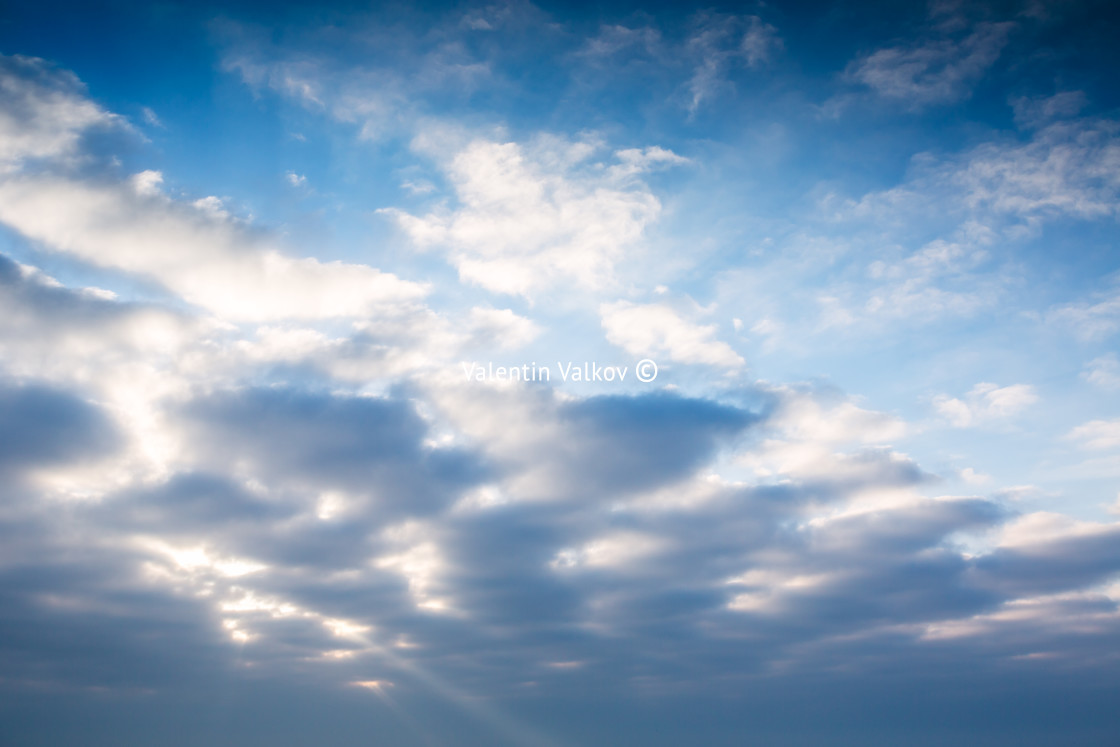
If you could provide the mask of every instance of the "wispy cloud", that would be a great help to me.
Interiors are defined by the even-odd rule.
[[[914,108],[955,102],[970,95],[972,85],[976,83],[998,58],[1016,25],[1011,22],[978,24],[968,35],[961,38],[935,38],[918,44],[880,49],[851,63],[846,70],[847,77],[870,88],[882,97],[896,100]]]

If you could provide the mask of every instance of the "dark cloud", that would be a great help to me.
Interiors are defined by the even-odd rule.
[[[425,447],[428,427],[409,402],[395,399],[319,394],[283,388],[273,389],[254,388],[221,394],[187,404],[182,413],[195,435],[195,444],[206,460],[227,470],[241,464],[270,484],[278,482],[303,488],[348,490],[367,497],[375,510],[409,514],[425,514],[452,503],[463,489],[479,482],[487,473],[479,460],[464,451]]]
[[[1040,540],[1019,546],[1001,548],[979,559],[976,566],[976,583],[997,588],[1002,594],[1035,595],[1059,593],[1065,590],[1082,588],[1105,581],[1120,571],[1120,527],[1113,525],[1090,532],[1069,534]]]
[[[15,472],[25,468],[64,464],[73,460],[103,456],[119,446],[120,436],[110,420],[96,407],[71,394],[38,385],[21,386],[0,382],[0,471]]]
[[[566,463],[564,471],[575,480],[572,490],[610,496],[657,486],[686,476],[714,455],[719,445],[761,418],[754,414],[710,401],[669,394],[653,394],[641,396],[611,396],[595,397],[561,406],[558,415],[566,431],[562,442],[553,445]]]

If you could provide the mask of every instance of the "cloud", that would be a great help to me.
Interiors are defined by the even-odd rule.
[[[1053,306],[1044,313],[1044,322],[1069,329],[1080,339],[1088,341],[1106,339],[1114,334],[1120,327],[1120,294],[1094,301],[1080,301]]]
[[[65,464],[75,459],[101,456],[119,447],[119,435],[111,420],[99,409],[66,392],[54,390],[40,385],[15,386],[5,383],[0,386],[0,441],[5,445],[0,454],[0,468],[10,480],[12,470]]]
[[[1103,420],[1099,419],[1090,421],[1076,427],[1068,434],[1067,438],[1081,442],[1084,448],[1094,450],[1107,450],[1120,446],[1120,420]]]
[[[830,501],[875,485],[885,488],[909,487],[927,481],[930,477],[910,458],[893,450],[891,444],[905,437],[908,430],[904,422],[891,414],[868,410],[847,399],[794,387],[775,387],[766,391],[770,398],[765,436],[757,446],[736,455],[735,462],[749,470],[753,478],[762,482],[797,480],[813,486],[820,491],[820,500]]]
[[[39,270],[0,258],[0,462],[5,488],[0,520],[0,705],[16,736],[85,727],[95,704],[96,727],[55,741],[96,741],[103,723],[121,743],[166,743],[134,727],[139,702],[166,731],[180,713],[236,711],[202,741],[291,741],[312,711],[353,737],[376,721],[377,739],[394,743],[547,744],[505,711],[546,708],[550,735],[576,743],[741,742],[722,708],[740,724],[770,719],[774,743],[800,738],[805,714],[834,723],[874,701],[913,728],[913,708],[940,724],[947,702],[970,713],[1022,713],[1022,703],[1089,693],[1109,707],[1117,680],[1110,652],[1120,630],[1120,524],[1039,512],[1022,514],[998,486],[990,495],[950,495],[910,450],[923,447],[903,417],[828,388],[745,381],[743,360],[695,305],[596,298],[603,334],[628,353],[739,372],[699,395],[646,388],[587,398],[550,382],[464,382],[454,361],[482,350],[519,349],[546,334],[540,320],[457,291],[425,308],[422,287],[363,265],[288,258],[272,235],[232,216],[227,199],[173,197],[156,170],[123,179],[71,168],[84,152],[81,139],[42,149],[51,163],[0,179],[0,218],[35,244],[19,250],[65,252],[59,277],[86,277],[94,264],[116,291],[66,286]],[[610,289],[618,264],[637,255],[661,208],[643,175],[684,161],[665,147],[608,150],[593,139],[476,137],[430,128],[415,145],[441,168],[453,193],[421,214],[394,213],[413,242],[443,249],[464,278],[496,291],[556,297]],[[861,205],[877,224],[876,248],[896,241],[887,224],[926,211],[961,228],[851,261],[851,272],[871,281],[870,306],[831,274],[846,251],[796,233],[780,270],[821,273],[840,316],[916,318],[920,311],[969,313],[1001,228],[1033,219],[1107,217],[1113,127],[1105,120],[1066,119],[1060,110],[1027,135],[921,164],[895,193],[874,193]],[[259,70],[261,83],[376,129],[380,115],[367,100],[342,100],[343,72],[308,66]],[[952,423],[978,425],[1016,416],[1039,399],[1030,385],[983,385],[933,402]],[[742,19],[713,41],[717,89],[733,65],[761,65],[774,48],[771,29]],[[456,27],[485,38],[531,9],[504,6],[456,15]],[[1069,433],[1070,440],[1104,452],[1120,444],[1116,421],[1090,420]],[[135,279],[154,279],[170,292],[158,301],[128,301]],[[1080,299],[1068,319],[1108,319],[1107,299]],[[609,736],[586,715],[590,700],[610,708]],[[738,311],[744,328],[771,334],[777,323]],[[1112,358],[1091,362],[1088,377],[1102,384]],[[897,390],[907,383],[890,367],[875,383]],[[784,292],[778,272],[752,281]],[[951,742],[961,734],[932,730],[929,739]],[[933,62],[912,80],[929,86]]]
[[[652,28],[631,28],[621,24],[603,25],[596,36],[588,38],[583,47],[577,54],[604,66],[610,59],[623,52],[635,49],[650,54],[657,54],[662,43],[660,31]]]
[[[475,307],[470,310],[470,320],[473,333],[477,343],[485,347],[490,345],[503,349],[517,349],[529,343],[538,337],[541,331],[540,327],[530,319],[516,315],[512,310]]]
[[[1120,143],[1117,139],[1120,123],[1105,119],[1082,119],[1055,123],[1041,129],[1026,144],[990,143],[980,146],[967,155],[967,162],[951,178],[964,192],[966,205],[972,209],[981,209],[1028,218],[1065,215],[1085,219],[1099,218],[1115,214],[1120,185]]]
[[[183,353],[192,340],[203,333],[205,326],[165,308],[117,300],[112,293],[96,288],[67,288],[34,267],[18,264],[0,254],[0,345],[5,363],[3,368],[8,375],[54,381],[62,385],[73,385],[78,381],[88,381],[102,371],[127,366],[144,357],[150,363]]]
[[[757,16],[727,16],[700,14],[694,21],[698,29],[690,35],[685,45],[686,54],[697,61],[688,84],[689,97],[688,110],[693,115],[703,103],[715,97],[728,83],[725,76],[736,63],[753,69],[765,63],[784,45],[775,28]]]
[[[154,110],[146,106],[141,109],[142,117],[145,123],[153,127],[161,128],[162,129],[166,127]]]
[[[125,127],[122,119],[108,112],[87,97],[85,87],[72,72],[55,68],[43,59],[18,55],[0,56],[0,150],[0,173],[17,170],[27,160],[71,158],[77,155],[83,134],[90,128]]]
[[[1056,120],[1072,118],[1078,115],[1089,103],[1086,94],[1081,91],[1063,91],[1050,96],[1036,97],[1020,97],[1011,101],[1016,123],[1020,128],[1035,128],[1049,124]]]
[[[213,25],[224,50],[221,68],[236,75],[255,92],[270,91],[355,129],[359,140],[377,142],[409,134],[425,116],[433,99],[443,106],[467,96],[493,77],[492,58],[465,39],[482,28],[442,22],[437,28],[421,30],[367,20],[352,25],[346,35],[330,24],[306,26],[279,45],[265,29],[226,19]],[[513,13],[500,13],[506,21],[498,25],[507,40],[516,38],[523,24],[544,30],[535,8],[527,4]],[[378,54],[343,60],[336,52],[341,40],[378,49]]]
[[[599,310],[603,328],[609,341],[636,356],[663,357],[676,362],[732,368],[742,367],[746,362],[726,343],[715,339],[716,329],[715,325],[698,325],[682,319],[670,306],[662,304],[639,305],[624,301],[602,305]]]
[[[616,151],[615,156],[620,163],[616,166],[611,167],[611,174],[617,178],[622,178],[634,176],[661,168],[689,163],[689,160],[658,146],[652,146],[644,149],[633,148]]]
[[[530,675],[548,695],[662,686],[678,692],[711,693],[710,677],[769,677],[779,684],[837,662],[864,678],[875,675],[885,655],[905,668],[925,663],[935,640],[938,672],[971,661],[984,672],[1037,649],[1071,654],[1114,624],[1115,603],[1096,602],[1097,626],[1087,631],[1071,605],[1035,601],[1038,594],[1083,589],[1118,569],[1113,526],[1011,521],[999,504],[983,498],[927,498],[912,492],[921,481],[873,468],[852,482],[839,470],[791,472],[774,484],[729,483],[709,474],[722,450],[763,455],[775,439],[814,444],[835,456],[851,445],[876,445],[904,434],[901,422],[831,395],[781,389],[759,394],[765,405],[756,412],[673,394],[566,399],[547,389],[445,388],[410,391],[436,407],[423,418],[408,399],[356,397],[259,388],[205,395],[184,405],[176,417],[187,435],[176,475],[154,485],[136,486],[42,525],[20,570],[4,564],[5,620],[32,620],[43,630],[33,641],[5,636],[4,651],[17,644],[61,681],[162,688],[161,667],[144,667],[142,634],[182,644],[194,659],[189,667],[176,663],[178,647],[165,645],[157,663],[196,678],[234,658],[283,682],[293,677],[330,687],[374,679],[422,689],[422,671],[453,691],[511,692]],[[55,644],[77,629],[124,657],[73,659]],[[423,443],[449,420],[478,448],[439,453]],[[1002,529],[994,547],[977,555],[962,554],[949,537]],[[486,484],[513,499],[464,506],[457,499]],[[891,491],[889,503],[865,496]],[[118,628],[101,625],[111,611]],[[13,530],[10,512],[0,528]],[[8,671],[31,676],[26,665]]]
[[[1103,389],[1110,390],[1120,389],[1120,358],[1111,353],[1091,360],[1085,367],[1081,375],[1088,382]]]
[[[241,471],[243,479],[267,486],[324,491],[341,490],[355,500],[367,502],[371,511],[404,512],[421,515],[455,499],[456,485],[463,487],[478,479],[482,469],[465,452],[423,446],[427,425],[407,403],[390,399],[330,396],[280,389],[255,389],[225,393],[185,404],[181,415],[200,463],[226,473]],[[268,436],[255,435],[261,427]]]
[[[1115,213],[1120,187],[1120,123],[1111,119],[1083,118],[1053,123],[1034,131],[1028,141],[996,139],[945,159],[922,153],[913,159],[912,174],[905,184],[885,191],[873,192],[848,206],[847,218],[873,217],[886,225],[935,209],[961,216],[961,229],[987,231],[1002,229],[1008,220],[1028,226],[1065,217],[1087,220],[1106,218]]]
[[[230,321],[255,321],[292,318],[364,317],[380,305],[414,301],[426,294],[425,288],[367,266],[287,257],[268,241],[207,204],[193,205],[120,184],[98,184],[57,177],[11,177],[0,183],[0,220],[29,238],[93,264],[150,277],[184,299]]]
[[[650,486],[687,477],[726,442],[757,419],[754,414],[710,401],[660,394],[636,397],[604,396],[565,402],[551,390],[539,391],[531,387],[521,390],[462,383],[457,387],[443,386],[429,391],[433,403],[454,431],[459,432],[505,474],[501,488],[510,501],[552,500],[590,502],[618,498]]]
[[[918,154],[912,158],[908,176],[897,186],[867,193],[858,200],[839,200],[831,194],[821,200],[823,224],[820,237],[801,237],[788,248],[832,267],[827,290],[819,292],[820,329],[882,329],[891,322],[924,323],[971,317],[994,306],[1021,303],[1024,311],[1048,324],[1067,327],[1084,339],[1103,339],[1117,329],[1115,302],[1108,291],[1039,309],[1036,298],[1023,298],[1018,290],[1023,271],[1020,253],[1045,230],[1061,230],[1076,221],[1102,224],[1112,219],[1120,202],[1120,125],[1112,119],[1074,118],[1045,124],[1018,138],[1001,137],[952,155]],[[820,279],[799,263],[783,262],[776,266],[801,278],[801,293]]]
[[[955,102],[970,95],[970,88],[997,60],[1016,24],[1006,23],[978,23],[972,33],[960,40],[944,39],[931,40],[916,45],[883,48],[850,63],[846,72],[847,77],[870,88],[883,97],[902,101],[914,108]]]
[[[613,267],[631,251],[660,213],[660,203],[635,176],[655,165],[677,162],[678,158],[661,148],[616,153],[620,165],[608,167],[590,160],[598,149],[594,144],[543,138],[525,147],[517,143],[476,140],[436,158],[455,191],[459,206],[416,216],[397,209],[387,211],[417,246],[444,248],[463,280],[497,292],[531,297],[557,288],[604,289],[614,283]]]
[[[1038,396],[1030,385],[1021,384],[1002,387],[992,383],[982,382],[973,387],[964,400],[943,394],[936,396],[932,402],[938,413],[956,427],[961,428],[971,427],[992,421],[1012,417],[1038,401]]]
[[[987,247],[992,241],[983,230],[969,231],[966,227],[952,240],[937,239],[928,243],[901,261],[893,262],[874,260],[868,267],[868,277],[877,283],[872,287],[862,310],[852,310],[852,322],[860,311],[869,318],[897,318],[920,321],[928,321],[949,316],[969,316],[996,302],[1003,290],[1001,283],[979,277],[977,270],[987,264],[990,254]]]

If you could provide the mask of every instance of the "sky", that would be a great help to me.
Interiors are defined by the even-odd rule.
[[[1116,744],[1120,652],[1120,15],[1107,1],[682,3],[69,3],[49,1],[0,8],[0,743],[7,745],[415,746]]]

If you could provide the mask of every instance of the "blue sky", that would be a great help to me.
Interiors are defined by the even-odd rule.
[[[37,4],[0,11],[0,733],[4,744],[649,745],[1113,744],[1120,633],[1120,101],[1117,15],[1105,2],[1025,2],[536,5],[532,4]],[[574,381],[562,372],[617,367],[615,380]],[[549,371],[546,381],[508,381],[510,369]]]

